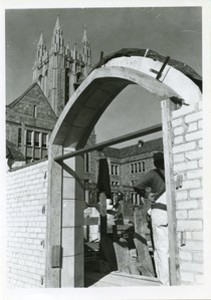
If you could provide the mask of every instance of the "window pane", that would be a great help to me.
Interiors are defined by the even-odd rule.
[[[135,173],[137,173],[137,163],[135,163]]]
[[[20,127],[18,130],[18,145],[21,145],[22,141],[22,130]]]
[[[26,144],[31,146],[32,144],[32,131],[31,130],[27,130],[26,139]]]
[[[47,135],[48,134],[44,133],[42,135],[42,146],[43,148],[47,148]]]
[[[36,118],[37,116],[37,106],[35,104],[33,107],[33,117]]]
[[[134,172],[133,168],[133,164],[129,165],[131,166],[131,173],[133,173]]]
[[[34,145],[39,147],[40,145],[40,133],[39,132],[35,132],[34,137]]]

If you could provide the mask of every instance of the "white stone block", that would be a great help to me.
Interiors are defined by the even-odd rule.
[[[185,251],[181,250],[179,254],[180,259],[183,260],[188,261],[192,261],[192,253],[188,251]]]
[[[198,179],[194,179],[190,180],[187,180],[183,181],[182,188],[182,189],[186,190],[184,189],[196,189],[200,187],[201,187],[201,181]]]
[[[177,225],[177,229],[178,231],[182,231],[187,230],[187,231],[202,230],[202,221],[196,220],[178,220]]]
[[[202,178],[203,176],[203,172],[200,168],[199,170],[195,170],[187,171],[186,175],[187,179],[189,179]]]
[[[203,273],[204,269],[203,268],[203,264],[190,262],[181,262],[180,266],[181,270],[193,272]]]
[[[188,215],[186,210],[179,210],[177,211],[176,212],[176,218],[179,219],[183,219],[184,220],[185,218],[186,220]]]
[[[192,239],[192,240],[201,241],[203,241],[204,238],[203,231],[195,231],[197,232],[193,232],[191,233]]]
[[[203,219],[203,210],[201,209],[198,209],[194,210],[189,210],[188,213],[188,218],[191,219]]]
[[[195,161],[184,162],[182,163],[178,163],[174,165],[174,170],[175,172],[179,172],[188,170],[195,169],[198,167],[198,163],[197,160],[193,160]]]
[[[180,272],[181,276],[181,280],[184,282],[194,282],[194,276],[192,272],[186,272],[182,271]]]
[[[184,133],[184,127],[182,126],[178,127],[177,126],[174,130],[174,134],[175,136],[180,135]]]
[[[184,104],[180,109],[173,111],[173,118],[175,118],[189,114],[192,112],[194,112],[196,109],[196,104],[192,104],[188,106],[184,106]]]
[[[203,190],[201,189],[197,189],[195,190],[191,190],[189,191],[189,195],[191,199],[195,199],[195,198],[199,199],[203,198]]]
[[[185,135],[185,140],[189,142],[192,141],[199,139],[202,139],[203,135],[202,130],[197,131],[192,133],[189,133]]]
[[[173,152],[174,154],[182,152],[185,152],[196,149],[196,142],[194,141],[180,145],[174,146],[173,148]]]
[[[172,122],[172,127],[174,127],[174,128],[178,126],[182,125],[183,119],[181,118],[176,118],[178,119],[174,119]]]
[[[179,136],[174,138],[174,144],[176,145],[181,144],[185,141],[184,140],[183,136]]]
[[[203,118],[202,111],[198,111],[200,112],[196,112],[192,114],[187,115],[185,118],[185,123],[189,123],[197,121],[202,119]]]
[[[190,132],[196,131],[198,128],[197,122],[193,122],[195,123],[191,123],[189,124],[187,132],[189,133]]]

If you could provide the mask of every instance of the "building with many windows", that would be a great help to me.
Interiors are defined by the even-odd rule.
[[[42,91],[40,87],[36,82],[30,86],[28,90],[24,92],[21,96],[11,103],[6,107],[6,134],[7,140],[13,143],[22,154],[26,163],[29,163],[47,157],[47,148],[49,136],[52,131],[57,120],[56,116],[48,101]]]
[[[8,149],[11,148],[11,143],[21,155],[17,155],[12,159],[19,160],[25,163],[30,163],[47,157],[48,153],[47,149],[49,137],[62,110],[72,94],[91,70],[91,52],[90,43],[87,36],[87,29],[85,26],[81,43],[81,48],[77,49],[75,43],[71,49],[69,43],[65,43],[59,17],[57,16],[49,50],[47,50],[43,32],[41,32],[36,51],[33,67],[32,85],[19,97],[6,107],[6,134]],[[142,173],[153,167],[152,162],[153,153],[162,149],[162,138],[144,143],[140,140],[137,144],[120,149],[114,148],[110,148],[104,149],[104,156],[108,159],[110,171],[110,180],[112,192],[114,196],[114,202],[117,193],[121,192],[132,198],[134,203],[138,201],[137,195],[133,191],[133,187],[137,182]],[[86,200],[91,201],[93,190],[96,190],[96,186],[98,173],[98,162],[101,154],[97,151],[84,154],[84,180],[88,190]],[[93,131],[86,145],[89,146],[96,143],[96,137]]]

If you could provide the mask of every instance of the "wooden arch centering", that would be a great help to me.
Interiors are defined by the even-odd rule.
[[[83,175],[83,160],[81,156],[76,156],[70,161],[67,153],[82,149],[86,143],[93,128],[105,110],[117,95],[129,84],[138,84],[158,97],[162,102],[162,120],[165,161],[168,208],[170,244],[170,270],[171,284],[175,286],[178,282],[177,273],[177,258],[175,205],[174,196],[174,180],[172,172],[173,167],[171,131],[171,112],[176,106],[168,99],[172,97],[182,98],[188,104],[200,101],[201,93],[199,86],[186,74],[177,68],[169,60],[164,62],[159,58],[133,55],[129,57],[124,56],[111,58],[97,68],[93,70],[81,84],[69,100],[61,114],[52,133],[49,143],[48,196],[47,223],[47,246],[46,269],[46,287],[82,287],[84,283],[83,254],[83,206],[84,192],[83,187],[75,176],[71,177],[65,173],[69,167],[70,173],[75,172],[81,179]],[[66,170],[54,159],[62,161],[63,156],[66,155]]]

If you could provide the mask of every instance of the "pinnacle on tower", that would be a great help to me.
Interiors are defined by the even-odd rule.
[[[38,45],[43,45],[44,43],[43,35],[43,31],[41,28],[41,32],[39,40]]]
[[[41,28],[41,32],[37,46],[37,48],[35,58],[34,67],[36,67],[38,65],[42,65],[43,61],[46,59],[47,53],[46,46],[44,42],[43,31]]]
[[[60,24],[59,15],[57,15],[57,17],[55,25],[53,32],[53,35],[51,43],[51,47],[53,47],[54,48],[54,52],[58,52],[63,53],[64,47],[63,31],[61,26]]]
[[[54,29],[53,33],[55,36],[56,32],[57,34],[58,32],[61,28],[60,24],[59,15],[57,15],[56,23]]]
[[[88,26],[84,25],[84,30],[83,34],[82,43],[87,45],[89,41],[88,42],[87,33],[87,27]]]
[[[85,24],[84,29],[82,41],[82,55],[81,57],[82,61],[82,65],[85,65],[84,69],[84,73],[85,77],[87,75],[89,71],[89,67],[91,66],[91,53],[90,44],[87,35],[87,27]]]

